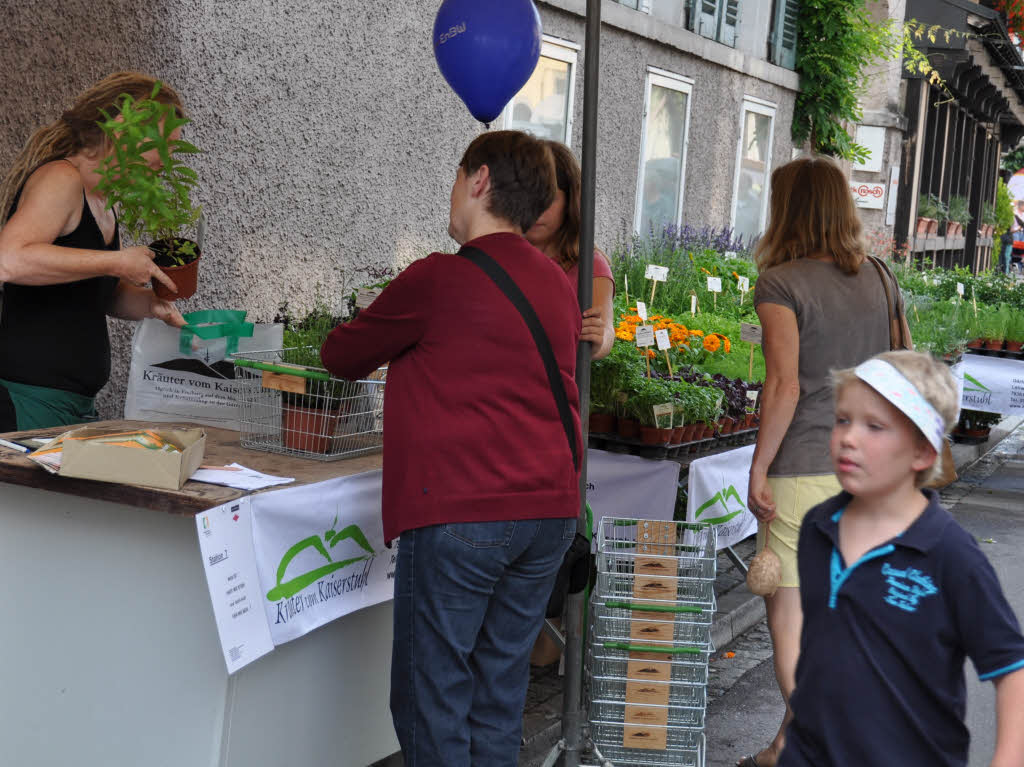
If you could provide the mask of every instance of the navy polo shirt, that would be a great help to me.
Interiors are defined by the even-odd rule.
[[[798,544],[803,626],[795,690],[790,701],[794,717],[778,767],[873,765],[967,765],[969,734],[963,721],[966,701],[964,662],[970,656],[981,679],[991,679],[1024,667],[1024,638],[991,565],[972,537],[941,507],[936,492],[926,489],[929,501],[926,510],[902,535],[864,555],[857,563],[844,563],[838,547],[838,522],[851,496],[845,492],[813,508],[804,519]]]

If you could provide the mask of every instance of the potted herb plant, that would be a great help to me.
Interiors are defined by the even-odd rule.
[[[991,351],[997,351],[1002,349],[1005,340],[1007,324],[1009,319],[1008,312],[1001,307],[995,306],[981,306],[978,311],[979,336],[984,340],[984,349]]]
[[[1024,344],[1024,310],[1009,310],[1009,320],[1006,332],[1006,351],[1016,354],[1020,353]]]
[[[150,247],[156,254],[154,261],[175,283],[178,292],[171,292],[158,282],[154,282],[154,292],[163,299],[189,298],[196,289],[200,248],[196,242],[184,236],[198,220],[201,209],[191,203],[190,196],[197,183],[197,174],[183,161],[185,156],[199,153],[199,148],[180,138],[180,129],[191,121],[178,115],[174,105],[160,103],[155,98],[161,86],[158,81],[149,98],[137,100],[128,94],[121,94],[119,114],[115,117],[105,114],[99,125],[113,148],[96,172],[102,177],[96,188],[107,198],[107,208],[118,205],[120,222],[134,239],[145,236],[152,240]]]
[[[939,199],[934,194],[921,194],[918,201],[918,214],[916,231],[918,235],[930,236],[937,233],[939,222],[945,218],[945,208]]]
[[[305,393],[282,392],[282,436],[285,447],[301,452],[330,454],[338,428],[339,418],[343,415],[344,405],[356,384],[327,379],[322,381],[309,381]],[[319,351],[326,337],[344,318],[335,315],[321,299],[317,299],[308,313],[298,319],[291,317],[286,303],[281,307],[275,321],[282,321],[284,325],[284,348],[281,359],[284,364],[318,369],[322,368]]]
[[[969,211],[969,204],[966,197],[959,195],[955,195],[950,198],[947,211],[947,221],[946,236],[961,236],[964,229],[970,222],[972,218]]]
[[[1003,416],[998,414],[966,409],[961,411],[960,418],[952,433],[953,440],[960,443],[977,444],[987,441],[990,435],[991,426],[999,422]]]
[[[979,232],[983,237],[990,237],[992,236],[996,226],[999,222],[997,213],[995,207],[987,201],[982,204]]]
[[[640,440],[649,445],[667,444],[671,437],[672,425],[671,427],[672,412],[657,418],[654,411],[655,406],[672,402],[672,390],[667,380],[655,378],[642,378],[629,397],[629,406],[640,425]]]

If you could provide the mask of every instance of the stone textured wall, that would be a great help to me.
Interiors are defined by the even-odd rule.
[[[285,4],[253,0],[122,0],[116,3],[63,0],[59,3],[5,3],[0,48],[4,109],[0,111],[0,168],[6,169],[32,129],[55,118],[81,90],[114,69],[139,69],[166,80],[181,92],[193,121],[186,135],[206,152],[195,161],[208,222],[200,291],[181,308],[246,308],[259,319],[271,319],[282,300],[306,308],[318,294],[337,304],[344,289],[364,282],[383,267],[398,269],[430,251],[453,246],[446,233],[448,196],[460,152],[481,129],[438,74],[429,37],[439,0],[405,0],[400,3],[356,3],[349,0],[293,0]],[[745,93],[778,103],[773,162],[788,161],[793,93],[628,32],[605,26],[602,45],[596,242],[609,250],[632,223],[639,162],[645,75],[648,64],[694,78],[684,212],[687,223],[724,225],[729,222],[741,99]],[[99,399],[102,415],[113,417],[122,411],[132,325],[112,320],[114,375]],[[579,15],[541,5],[546,33],[584,44],[584,25]],[[579,53],[573,145],[578,153],[582,142],[583,51]]]

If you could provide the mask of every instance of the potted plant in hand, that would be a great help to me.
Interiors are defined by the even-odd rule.
[[[965,227],[969,224],[972,219],[969,210],[969,204],[967,198],[959,195],[955,195],[949,199],[947,214],[947,221],[946,236],[961,236]]]
[[[97,171],[101,178],[97,188],[107,198],[107,208],[118,205],[120,222],[134,239],[139,239],[144,235],[154,241],[149,246],[156,254],[155,262],[175,283],[178,292],[172,292],[158,282],[154,282],[154,290],[159,297],[171,300],[190,297],[196,290],[198,263],[201,255],[198,243],[183,236],[198,220],[201,209],[191,204],[190,195],[197,183],[197,174],[183,162],[182,156],[199,153],[199,149],[180,138],[180,129],[191,121],[179,115],[173,105],[160,103],[154,99],[161,86],[157,82],[149,98],[139,100],[122,93],[119,114],[114,118],[104,113],[105,120],[98,123],[112,147],[112,151],[103,161]]]

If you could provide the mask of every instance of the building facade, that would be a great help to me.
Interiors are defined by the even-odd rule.
[[[401,3],[352,3],[347,0],[298,0],[284,4],[250,0],[182,0],[160,3],[132,0],[109,4],[69,0],[61,3],[6,3],[0,45],[5,109],[0,110],[0,167],[7,168],[33,129],[55,119],[91,83],[115,69],[147,70],[181,91],[193,122],[186,135],[205,151],[195,161],[208,226],[198,294],[181,309],[246,308],[257,319],[270,320],[284,300],[301,310],[318,296],[337,306],[354,286],[375,281],[383,270],[395,271],[433,250],[454,247],[446,233],[449,190],[462,149],[482,130],[441,77],[433,58],[431,31],[440,0],[407,0]],[[772,168],[793,157],[790,127],[799,78],[795,73],[795,0],[603,0],[597,170],[596,243],[608,251],[637,233],[669,223],[734,227],[748,238],[761,231],[767,212],[767,185]],[[538,72],[502,115],[501,126],[526,128],[565,141],[580,153],[582,129],[585,0],[537,0],[546,38]],[[120,414],[130,351],[131,325],[113,321],[114,377],[98,402],[105,417]]]

